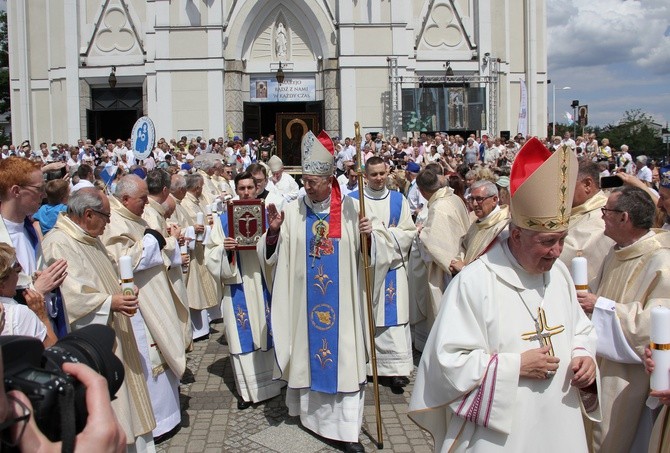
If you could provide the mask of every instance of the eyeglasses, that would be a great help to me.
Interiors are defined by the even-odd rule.
[[[111,218],[111,213],[105,213],[91,208],[91,211],[100,215],[104,217],[108,220],[112,219]]]
[[[475,203],[480,204],[484,201],[496,195],[488,195],[490,196],[482,197],[471,197],[469,198],[470,202],[477,202]]]
[[[0,439],[2,443],[10,447],[14,447],[18,445],[24,433],[30,417],[31,415],[30,409],[21,401],[11,395],[7,395],[7,398],[11,404],[16,403],[22,410],[22,415],[6,420],[0,424]],[[16,435],[11,435],[13,430]]]
[[[26,184],[21,186],[22,187],[31,188],[35,189],[40,193],[45,193],[46,191],[46,186],[45,184],[39,185],[34,185]]]
[[[625,212],[625,211],[614,209],[610,209],[603,207],[601,207],[601,210],[603,214],[605,214],[609,211],[610,212],[617,212],[622,213],[620,212]]]

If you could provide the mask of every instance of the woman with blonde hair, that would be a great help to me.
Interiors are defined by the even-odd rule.
[[[43,297],[36,291],[32,289],[25,289],[21,295],[25,300],[27,306],[19,304],[14,298],[16,294],[16,287],[21,266],[17,260],[14,248],[5,243],[0,243],[0,321],[1,335],[19,335],[28,336],[40,339],[46,348],[53,345],[57,339],[50,322]]]

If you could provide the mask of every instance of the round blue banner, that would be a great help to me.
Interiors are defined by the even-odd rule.
[[[153,149],[155,144],[155,131],[153,121],[147,116],[143,116],[137,120],[133,127],[131,137],[131,145],[136,159],[141,160],[146,159]]]

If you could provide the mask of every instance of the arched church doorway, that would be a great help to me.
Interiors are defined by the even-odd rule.
[[[87,138],[94,140],[101,137],[113,140],[120,138],[125,140],[130,137],[134,123],[142,116],[142,87],[123,87],[119,88],[91,88],[91,108],[87,110]]]
[[[295,119],[305,123],[317,135],[323,126],[324,110],[324,101],[313,101],[309,102],[244,102],[244,111],[243,134],[245,140],[249,138],[257,139],[274,133],[278,152],[287,166],[300,166],[300,154],[283,155],[282,151],[289,142],[293,143],[297,137],[288,137],[282,126],[283,122]]]

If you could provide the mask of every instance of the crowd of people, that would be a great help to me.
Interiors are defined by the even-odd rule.
[[[650,389],[648,373],[655,365],[649,353],[650,309],[655,306],[670,307],[670,166],[659,168],[644,155],[633,157],[626,144],[615,150],[604,137],[511,138],[426,134],[410,139],[367,134],[358,141],[309,132],[302,138],[301,175],[291,176],[276,151],[273,135],[256,140],[223,139],[159,140],[147,159],[137,160],[129,140],[82,140],[75,146],[42,143],[35,153],[27,140],[18,147],[3,147],[0,165],[0,307],[3,335],[29,335],[49,346],[66,333],[91,324],[107,324],[116,331],[116,354],[124,363],[126,380],[111,403],[116,419],[105,433],[116,448],[148,452],[180,427],[179,387],[193,343],[209,337],[210,323],[222,319],[234,373],[239,411],[285,393],[289,413],[316,435],[340,442],[345,451],[364,451],[359,439],[373,342],[380,383],[402,394],[414,369],[413,350],[422,352],[408,416],[433,435],[436,451],[523,451],[536,444],[550,451],[666,451],[669,410],[650,406],[669,403],[670,389]],[[242,246],[238,217],[229,218],[228,205],[238,200],[237,205],[264,208],[266,224],[255,247]],[[569,269],[575,256],[587,258],[587,284],[576,287]],[[0,413],[9,417],[28,401],[12,392],[9,400],[0,398]],[[46,443],[32,423],[20,442]],[[602,189],[601,177],[615,175],[620,188]],[[67,368],[95,389],[96,381],[84,370]],[[369,259],[370,294],[365,294],[363,256]],[[369,335],[367,317],[372,317],[374,343]]]

